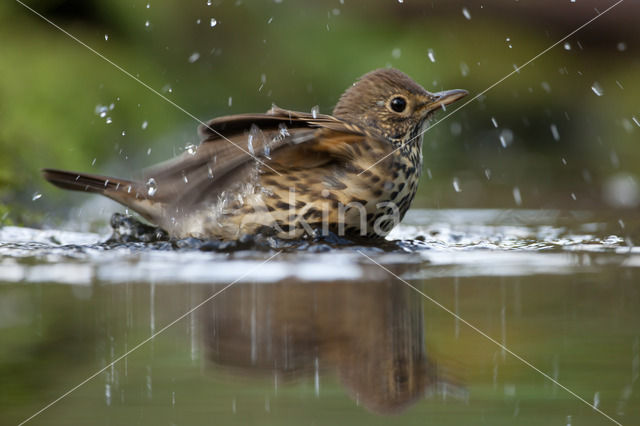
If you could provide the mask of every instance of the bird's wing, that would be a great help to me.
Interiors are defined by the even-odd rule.
[[[142,175],[145,182],[154,179],[157,190],[153,199],[172,205],[179,205],[183,210],[205,201],[215,201],[222,192],[251,181],[251,176],[257,176],[258,171],[279,174],[290,167],[303,168],[316,167],[349,155],[344,146],[360,141],[366,134],[361,128],[328,115],[288,111],[275,106],[265,114],[243,114],[214,119],[198,129],[203,142],[192,152],[186,152],[175,158],[145,170]]]

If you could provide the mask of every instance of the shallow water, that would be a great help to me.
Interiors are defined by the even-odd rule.
[[[194,242],[105,244],[109,235],[4,227],[0,235],[0,424],[21,422],[98,372],[95,376],[31,420],[35,424],[328,424],[589,424],[613,424],[596,407],[622,424],[640,424],[640,272],[640,250],[634,246],[640,223],[631,213],[480,210],[413,210],[389,238],[396,241],[383,245],[337,245],[331,242],[285,246],[275,244],[220,250]]]

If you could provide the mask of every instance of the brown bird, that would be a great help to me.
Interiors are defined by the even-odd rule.
[[[467,95],[466,91],[458,89],[431,94],[399,70],[379,69],[364,75],[341,96],[331,115],[290,111],[274,106],[264,114],[245,114],[216,118],[198,128],[202,141],[196,149],[188,150],[179,156],[143,171],[140,179],[132,180],[50,169],[43,170],[44,178],[61,188],[102,194],[130,208],[174,237],[236,239],[242,235],[268,232],[283,238],[293,238],[331,231],[343,235],[386,236],[405,214],[415,195],[422,168],[422,134],[435,111]]]

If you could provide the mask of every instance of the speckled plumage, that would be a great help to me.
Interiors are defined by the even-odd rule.
[[[466,92],[460,90],[430,94],[402,72],[391,69],[380,69],[365,75],[342,95],[331,115],[295,112],[274,107],[265,114],[245,114],[214,119],[199,129],[203,141],[197,149],[144,171],[140,179],[131,181],[107,177],[54,170],[44,170],[45,178],[62,188],[101,193],[131,208],[175,237],[187,237],[235,239],[244,234],[269,232],[284,238],[297,238],[307,234],[333,232],[343,235],[385,236],[407,211],[415,195],[422,166],[422,132],[430,116],[435,110],[464,96]]]

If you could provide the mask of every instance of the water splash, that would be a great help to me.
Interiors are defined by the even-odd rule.
[[[152,197],[156,194],[157,190],[157,184],[154,178],[149,178],[145,185],[146,187],[148,196]]]

